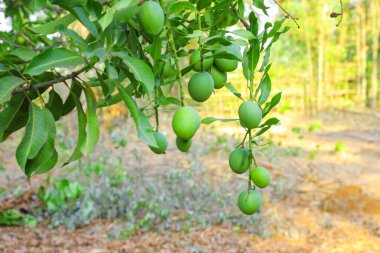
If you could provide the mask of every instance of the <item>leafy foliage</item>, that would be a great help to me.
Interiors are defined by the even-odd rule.
[[[281,100],[281,92],[268,101],[272,88],[269,72],[271,47],[289,27],[281,28],[285,20],[265,24],[263,30],[259,29],[259,22],[254,12],[249,13],[247,21],[244,15],[246,10],[243,0],[215,1],[185,1],[163,0],[159,1],[117,0],[109,1],[87,0],[12,1],[5,0],[5,15],[12,19],[12,30],[7,33],[0,33],[0,39],[6,43],[0,44],[0,120],[0,140],[4,140],[12,133],[24,127],[25,132],[15,154],[20,167],[28,177],[46,172],[55,167],[59,159],[55,148],[56,122],[76,109],[78,125],[77,144],[66,164],[92,154],[99,139],[99,124],[97,113],[98,107],[105,107],[124,102],[134,121],[139,137],[151,147],[157,146],[153,131],[158,131],[159,121],[158,108],[166,106],[184,106],[184,76],[192,73],[196,65],[205,71],[204,60],[213,61],[219,69],[233,71],[242,62],[244,76],[247,80],[250,95],[247,99],[230,83],[221,83],[239,99],[254,101],[260,106],[265,105],[259,118],[265,117]],[[261,135],[279,122],[275,117],[257,127],[257,133],[253,136],[250,129],[246,129],[250,145],[254,142],[253,138]],[[194,51],[187,46],[198,41],[199,60],[186,67],[180,66]],[[267,15],[267,7],[262,0],[254,0],[253,5]],[[238,119],[218,119],[208,116],[201,123],[210,124],[216,121],[229,122]],[[155,109],[156,127],[152,126],[147,113],[148,109]],[[56,85],[67,87],[68,96],[64,99]],[[254,76],[261,73],[261,80],[254,93]],[[32,20],[30,14],[42,10],[44,15]],[[174,84],[179,86],[179,93],[175,94]],[[240,28],[239,20],[244,24],[245,29]],[[140,10],[144,10],[144,15],[139,15]],[[142,103],[145,107],[139,108]]]

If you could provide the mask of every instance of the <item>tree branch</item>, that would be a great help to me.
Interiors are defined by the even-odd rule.
[[[55,79],[48,81],[32,85],[25,86],[17,88],[13,90],[12,95],[20,94],[21,93],[34,89],[40,89],[49,87],[57,83],[63,82],[69,79],[72,79],[76,77],[88,69],[87,65],[86,67],[83,68],[68,75],[59,77]]]
[[[248,22],[245,20],[241,18],[240,17],[238,14],[238,12],[235,6],[236,5],[231,5],[231,8],[234,13],[239,19],[246,29],[246,30],[250,30],[250,26]]]
[[[295,24],[296,24],[299,29],[300,27],[300,26],[297,21],[299,19],[297,18],[296,18],[285,9],[276,1],[278,0],[273,0],[276,5],[285,13],[286,13],[285,19],[286,18],[291,18]]]

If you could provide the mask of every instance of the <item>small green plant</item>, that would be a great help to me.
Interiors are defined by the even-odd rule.
[[[338,141],[335,146],[335,152],[342,152],[346,147],[344,142],[342,141]]]
[[[34,227],[37,225],[37,220],[34,216],[30,215],[24,215],[13,209],[8,209],[10,210],[0,211],[0,226],[16,226],[25,225],[29,226]]]
[[[68,205],[72,204],[82,196],[83,191],[83,187],[80,183],[66,179],[59,179],[55,178],[53,182],[53,186],[52,189],[47,189],[42,186],[38,189],[38,194],[39,200],[43,203],[47,210],[53,212]]]
[[[317,121],[314,121],[310,124],[308,128],[308,132],[315,132],[321,129],[321,124],[320,122],[316,120]]]

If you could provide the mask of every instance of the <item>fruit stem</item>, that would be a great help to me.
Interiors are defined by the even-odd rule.
[[[199,46],[200,50],[199,48],[201,63],[201,70],[203,73],[204,69],[204,67],[203,60],[204,62],[204,57],[202,53],[203,47],[203,40],[201,36],[199,38]],[[202,23],[201,19],[200,12],[198,12],[197,17],[198,24],[198,28],[201,32],[202,30]]]
[[[158,111],[159,105],[157,101],[157,87],[155,87],[155,104],[154,108],[155,112],[156,128],[156,132],[160,131],[159,130],[159,113]]]
[[[243,139],[243,140],[236,148],[240,147],[240,146],[244,148],[244,144],[246,139],[248,135],[248,131],[247,131]]]
[[[184,99],[183,80],[179,59],[177,53],[175,46],[174,39],[172,32],[170,28],[169,19],[168,15],[166,15],[166,20],[165,24],[167,32],[168,40],[175,62],[176,71],[176,75],[178,80],[180,92],[180,97],[181,105],[183,108],[184,104]]]

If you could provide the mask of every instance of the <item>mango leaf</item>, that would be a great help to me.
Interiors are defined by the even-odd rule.
[[[260,128],[264,128],[262,127],[269,126],[278,125],[280,122],[281,121],[277,118],[273,117],[267,120],[258,127]]]
[[[261,10],[262,10],[265,15],[269,16],[267,10],[268,9],[270,8],[266,6],[265,7],[264,0],[253,0],[253,5]]]
[[[87,0],[48,0],[53,4],[55,4],[60,6],[66,9],[72,8],[78,6],[85,6],[87,4]]]
[[[114,55],[120,57],[123,61],[128,67],[128,71],[134,76],[137,81],[141,82],[142,85],[146,93],[151,94],[155,86],[155,82],[154,77],[152,70],[149,65],[145,62],[141,60],[134,57],[129,56],[127,53],[123,52],[115,52]]]
[[[46,173],[54,167],[58,160],[58,156],[57,152],[54,147],[56,132],[55,120],[51,112],[45,108],[42,109],[44,114],[44,118],[46,122],[48,137],[46,142],[41,149],[35,158],[31,160],[28,160],[26,166],[25,170],[27,175],[30,176],[34,174],[39,174]]]
[[[240,37],[248,40],[255,39],[256,37],[253,33],[247,30],[243,29],[237,29],[230,33],[232,33]]]
[[[24,136],[21,141],[17,149],[16,154],[16,158],[19,165],[22,170],[26,173],[25,168],[28,159],[33,159],[38,153],[46,142],[48,138],[48,133],[46,130],[47,126],[44,113],[42,109],[35,104],[33,102],[29,107],[29,118],[26,127]]]
[[[213,123],[217,121],[226,122],[239,121],[239,119],[219,119],[211,117],[207,117],[207,118],[202,119],[201,123],[204,124],[209,124]]]
[[[260,95],[258,100],[258,104],[261,105],[266,102],[270,94],[271,90],[271,80],[268,74],[264,74],[263,78],[261,80],[258,88],[256,92],[256,95],[260,90]]]
[[[75,17],[73,15],[69,14],[67,15],[62,17],[48,23],[35,27],[29,27],[28,29],[37,34],[41,34],[45,35],[52,34],[57,32],[57,26],[64,26],[66,27],[75,21]]]
[[[63,165],[65,165],[76,160],[80,159],[83,155],[81,151],[81,147],[83,146],[86,139],[86,131],[87,119],[84,110],[83,110],[81,102],[80,102],[78,93],[80,94],[80,92],[77,92],[72,91],[71,93],[71,97],[73,102],[77,109],[78,129],[77,145],[68,161]],[[82,90],[81,86],[79,85],[75,85],[77,86]]]
[[[226,86],[225,87],[237,97],[243,100],[243,99],[240,92],[232,85],[233,84],[228,83],[224,85]]]
[[[30,7],[33,11],[34,12],[40,11],[46,4],[46,1],[48,0],[31,0],[29,5]]]
[[[25,83],[25,80],[22,79],[18,77],[12,76],[7,76],[0,79],[0,105],[1,105],[9,100],[11,96],[13,90],[18,87]]]
[[[110,8],[103,17],[98,20],[99,24],[101,27],[103,31],[111,24],[114,18],[115,10],[114,8]]]
[[[64,48],[51,48],[43,52],[35,57],[33,59],[27,68],[25,73],[31,75],[38,75],[50,69],[55,68],[73,68],[78,65],[84,63],[82,57],[76,53]]]
[[[63,35],[69,36],[73,41],[77,43],[83,47],[86,47],[88,44],[78,33],[73,30],[70,29],[65,26],[61,25],[58,25],[55,29]]]
[[[47,108],[49,109],[53,116],[56,122],[61,117],[63,109],[63,103],[62,99],[59,94],[54,91],[55,90],[51,90],[49,93],[49,100],[46,105]]]
[[[257,137],[263,134],[268,131],[271,127],[272,126],[266,126],[262,128],[253,136],[256,137]]]
[[[263,110],[263,118],[278,104],[281,100],[282,92],[280,92],[278,93],[272,97],[271,101],[267,103],[266,104]]]
[[[32,60],[37,54],[36,52],[29,48],[18,48],[16,49],[9,54],[14,55],[16,56],[22,60],[27,62],[28,61]]]
[[[198,13],[198,11],[195,6],[188,1],[182,1],[180,2],[176,2],[170,6],[168,14],[177,13],[179,13],[183,11],[190,11],[196,13]]]
[[[178,105],[180,106],[181,104],[180,100],[176,99],[178,98],[172,97],[161,96],[156,99],[158,100],[156,100],[159,105],[164,106],[171,104]]]
[[[76,106],[75,98],[78,99],[80,98],[82,91],[82,89],[80,85],[77,81],[73,81],[72,86],[71,84],[70,92],[68,96],[63,105],[62,115],[60,116],[64,116],[71,112]]]
[[[95,38],[98,38],[99,35],[97,27],[94,22],[93,22],[89,19],[89,15],[88,11],[85,8],[81,7],[72,7],[74,8],[70,9],[71,14],[73,14],[88,30]]]
[[[157,146],[153,133],[153,129],[149,121],[144,114],[140,111],[132,98],[126,91],[123,86],[122,87],[120,83],[116,82],[115,84],[126,105],[128,108],[135,123],[139,138],[149,145],[155,147]]]
[[[87,120],[86,137],[84,141],[81,146],[81,151],[83,155],[87,156],[93,152],[98,141],[99,137],[99,125],[97,117],[96,110],[97,107],[95,94],[93,92],[90,87],[86,87],[83,91],[84,91],[86,99],[87,105],[86,112]]]
[[[26,99],[25,94],[19,94],[12,97],[8,105],[5,109],[0,112],[0,142],[4,141],[10,134],[20,129],[25,126],[28,120],[28,115],[27,110],[23,110],[29,101]]]

